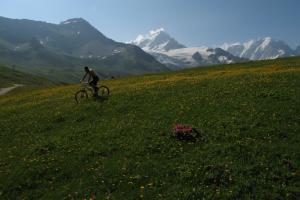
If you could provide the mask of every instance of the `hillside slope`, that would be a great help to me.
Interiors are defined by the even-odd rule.
[[[0,158],[0,199],[22,198],[29,199],[81,199],[85,198],[110,199],[251,199],[298,199],[300,192],[300,117],[300,57],[188,70],[180,72],[157,74],[101,82],[110,87],[112,95],[108,101],[98,102],[91,100],[76,106],[72,95],[81,87],[77,85],[29,92],[21,95],[0,97]],[[170,137],[174,123],[190,124],[201,130],[208,140],[194,143],[179,141]]]
[[[40,77],[25,73],[19,71],[0,64],[0,88],[7,87],[5,86],[10,86],[13,84],[22,84],[27,87],[36,87],[47,86],[51,86],[55,85],[55,83],[51,81]]]

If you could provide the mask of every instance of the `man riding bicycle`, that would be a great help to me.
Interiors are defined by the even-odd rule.
[[[99,77],[97,75],[95,71],[87,66],[85,66],[84,69],[86,73],[85,74],[81,80],[80,82],[84,81],[88,75],[88,84],[92,87],[94,92],[93,96],[98,96],[98,92],[99,88],[97,86],[98,80],[99,82]]]

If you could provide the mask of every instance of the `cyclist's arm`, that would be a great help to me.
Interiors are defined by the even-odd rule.
[[[90,82],[92,77],[90,73],[89,75],[88,80],[88,82]]]
[[[84,81],[88,73],[85,73],[85,74],[81,80],[81,82]]]

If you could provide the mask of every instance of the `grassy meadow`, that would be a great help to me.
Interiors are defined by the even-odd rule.
[[[298,199],[300,194],[300,57],[292,58],[199,68],[169,73],[156,74],[101,81],[111,89],[111,95],[108,100],[101,102],[90,99],[77,105],[74,100],[73,94],[80,89],[80,85],[61,86],[44,89],[38,89],[0,97],[0,199],[164,199],[181,199]],[[202,131],[207,140],[194,142],[180,141],[171,137],[173,125],[178,123],[190,125]]]
[[[5,65],[0,64],[0,88],[3,88],[12,86],[15,84],[22,84],[24,88],[18,88],[17,91],[30,90],[34,88],[36,88],[54,86],[56,83],[47,79],[37,76],[19,71]]]

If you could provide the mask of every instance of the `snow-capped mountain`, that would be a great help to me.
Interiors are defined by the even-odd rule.
[[[295,53],[286,43],[280,40],[276,40],[271,38],[272,37],[267,37],[263,38],[260,38],[255,40],[251,40],[242,44],[238,43],[236,43],[230,44],[226,43],[221,46],[221,48],[227,51],[236,56],[250,59],[251,60],[256,60],[275,59],[281,57],[285,57],[294,55]]]
[[[140,47],[145,51],[149,53],[155,57],[158,61],[166,65],[171,69],[178,69],[192,67],[208,65],[219,64],[226,64],[238,62],[245,60],[246,59],[241,59],[225,51],[220,48],[215,49],[206,47],[194,47],[188,48],[178,42],[167,33],[165,32],[163,28],[155,30],[146,35],[140,35],[134,40],[130,42]]]
[[[150,31],[150,33],[146,35],[139,35],[135,40],[131,41],[131,43],[140,47],[144,50],[147,51],[156,51],[158,52],[163,51],[167,51],[175,49],[184,48],[186,47],[178,42],[168,34],[165,32],[163,28],[161,28],[159,29]]]
[[[227,52],[220,48],[214,48],[216,49],[205,47],[193,47],[187,48],[176,49],[165,52],[150,52],[158,61],[164,64],[170,68],[174,70],[184,68],[189,68],[199,66],[204,66],[218,64],[229,64],[238,62],[245,61],[245,59],[241,59]]]

